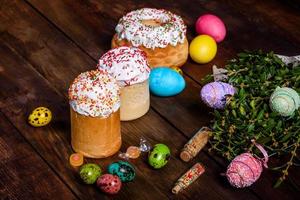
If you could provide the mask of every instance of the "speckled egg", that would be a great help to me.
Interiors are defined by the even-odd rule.
[[[80,169],[80,173],[79,171],[80,176],[84,183],[88,184],[92,184],[96,182],[98,178],[101,174],[101,169],[99,165],[91,163],[90,163],[83,165]]]
[[[151,70],[151,71],[149,79],[149,84],[151,93],[155,95],[165,97],[172,96],[178,94],[184,90],[185,86],[185,81],[182,75],[174,70],[170,68],[166,67],[159,67]]]
[[[29,124],[35,127],[39,127],[44,126],[50,123],[50,122],[52,118],[52,114],[50,110],[48,108],[44,107],[38,107],[34,109],[29,116],[28,119]]]
[[[270,98],[270,106],[273,112],[276,112],[283,116],[287,117],[293,115],[294,112],[299,108],[300,104],[300,97],[298,93],[294,90],[291,88],[286,87],[280,88],[278,87],[272,94]]]
[[[102,191],[105,193],[110,194],[114,194],[118,193],[121,188],[122,184],[122,183],[119,177],[115,175],[109,174],[104,174],[98,178],[97,183],[97,187]]]
[[[231,96],[235,94],[235,88],[231,85],[226,83],[220,82],[213,82],[206,84],[201,90],[201,91],[200,95],[203,102],[207,105],[212,108],[218,109],[222,109],[225,107],[226,103],[226,97],[227,95],[231,95]]]
[[[122,182],[128,182],[132,181],[135,177],[135,172],[134,168],[130,163],[123,161],[118,161],[113,163],[108,166],[108,173],[118,176]]]
[[[170,158],[171,153],[169,147],[164,144],[156,144],[150,152],[149,151],[148,160],[149,163],[153,168],[158,169],[164,167],[168,162]]]

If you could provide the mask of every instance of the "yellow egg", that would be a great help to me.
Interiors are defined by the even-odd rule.
[[[182,75],[183,75],[183,73],[181,69],[177,67],[171,67],[171,69],[175,70],[177,72]]]
[[[52,118],[52,114],[50,110],[48,108],[44,107],[39,107],[35,109],[34,109],[29,116],[28,119],[29,124],[30,124],[35,127],[39,127],[44,126],[50,123],[50,122]]]
[[[198,63],[203,64],[210,62],[215,56],[217,51],[217,45],[214,39],[211,37],[207,35],[200,35],[193,39],[189,47],[189,52],[191,57],[194,61]]]

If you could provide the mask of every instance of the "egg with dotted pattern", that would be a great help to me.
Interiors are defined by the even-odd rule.
[[[46,125],[49,124],[52,119],[52,113],[48,108],[44,107],[38,107],[34,109],[29,116],[28,119],[29,124],[35,127],[41,127]]]

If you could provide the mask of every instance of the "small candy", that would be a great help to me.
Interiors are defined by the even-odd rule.
[[[285,87],[281,88],[277,87],[275,91],[272,94],[270,98],[270,106],[272,110],[273,111],[278,113],[282,116],[288,117],[289,116],[293,115],[293,114],[300,106],[300,97],[298,93],[294,90],[291,88]]]
[[[83,165],[80,169],[80,173],[79,171],[80,176],[84,183],[88,184],[92,184],[95,183],[98,178],[101,174],[101,167],[96,164],[90,163]]]
[[[83,157],[83,155],[79,153],[75,153],[71,155],[69,159],[69,161],[70,165],[74,167],[78,167],[82,165],[84,160]]]
[[[142,138],[140,140],[140,147],[132,146],[128,147],[126,153],[120,153],[119,156],[120,158],[124,159],[128,160],[126,159],[132,158],[130,159],[135,159],[139,157],[141,153],[142,152],[146,152],[150,151],[151,147],[150,143],[146,140],[147,139]]]
[[[228,166],[226,174],[228,180],[231,185],[238,188],[242,188],[247,187],[251,185],[256,181],[257,181],[260,176],[263,169],[262,166],[263,164],[267,169],[268,155],[266,151],[265,151],[261,145],[257,144],[253,141],[252,141],[263,154],[264,155],[264,159],[256,158],[250,153],[244,153],[240,155],[233,159],[229,166]]]
[[[207,84],[201,89],[201,93],[200,95],[203,102],[210,107],[216,109],[224,109],[224,108],[226,104],[226,96],[228,95],[232,96],[235,92],[235,88],[231,85],[226,83],[220,82],[212,82]]]
[[[50,122],[52,118],[52,114],[50,110],[48,108],[44,107],[39,107],[35,109],[34,109],[29,116],[28,119],[29,124],[35,127],[39,127],[44,126],[50,123]]]
[[[140,140],[140,145],[139,150],[140,148],[141,152],[149,152],[151,149],[152,148],[150,143],[144,138],[142,137]]]
[[[132,181],[135,177],[135,172],[134,168],[130,163],[123,161],[118,161],[113,163],[108,166],[108,173],[118,176],[122,182],[128,182]]]
[[[121,188],[122,184],[122,183],[118,176],[110,174],[104,174],[98,178],[97,183],[97,187],[102,191],[105,193],[110,194],[114,194],[118,193]]]
[[[151,166],[156,169],[158,169],[164,167],[167,163],[170,158],[171,153],[169,148],[164,144],[156,144],[153,149],[149,152],[148,161]]]
[[[141,153],[140,149],[138,149],[140,148],[135,146],[131,146],[127,149],[126,153],[129,158],[135,159],[139,157]]]
[[[171,69],[172,69],[181,75],[183,75],[183,73],[181,69],[177,67],[171,67]]]

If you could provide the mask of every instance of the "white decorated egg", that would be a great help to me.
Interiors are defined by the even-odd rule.
[[[185,81],[183,77],[173,69],[166,67],[159,67],[151,70],[150,76],[149,79],[149,84],[151,93],[158,96],[164,96],[162,97],[172,96],[177,94],[181,92],[185,87]]]

